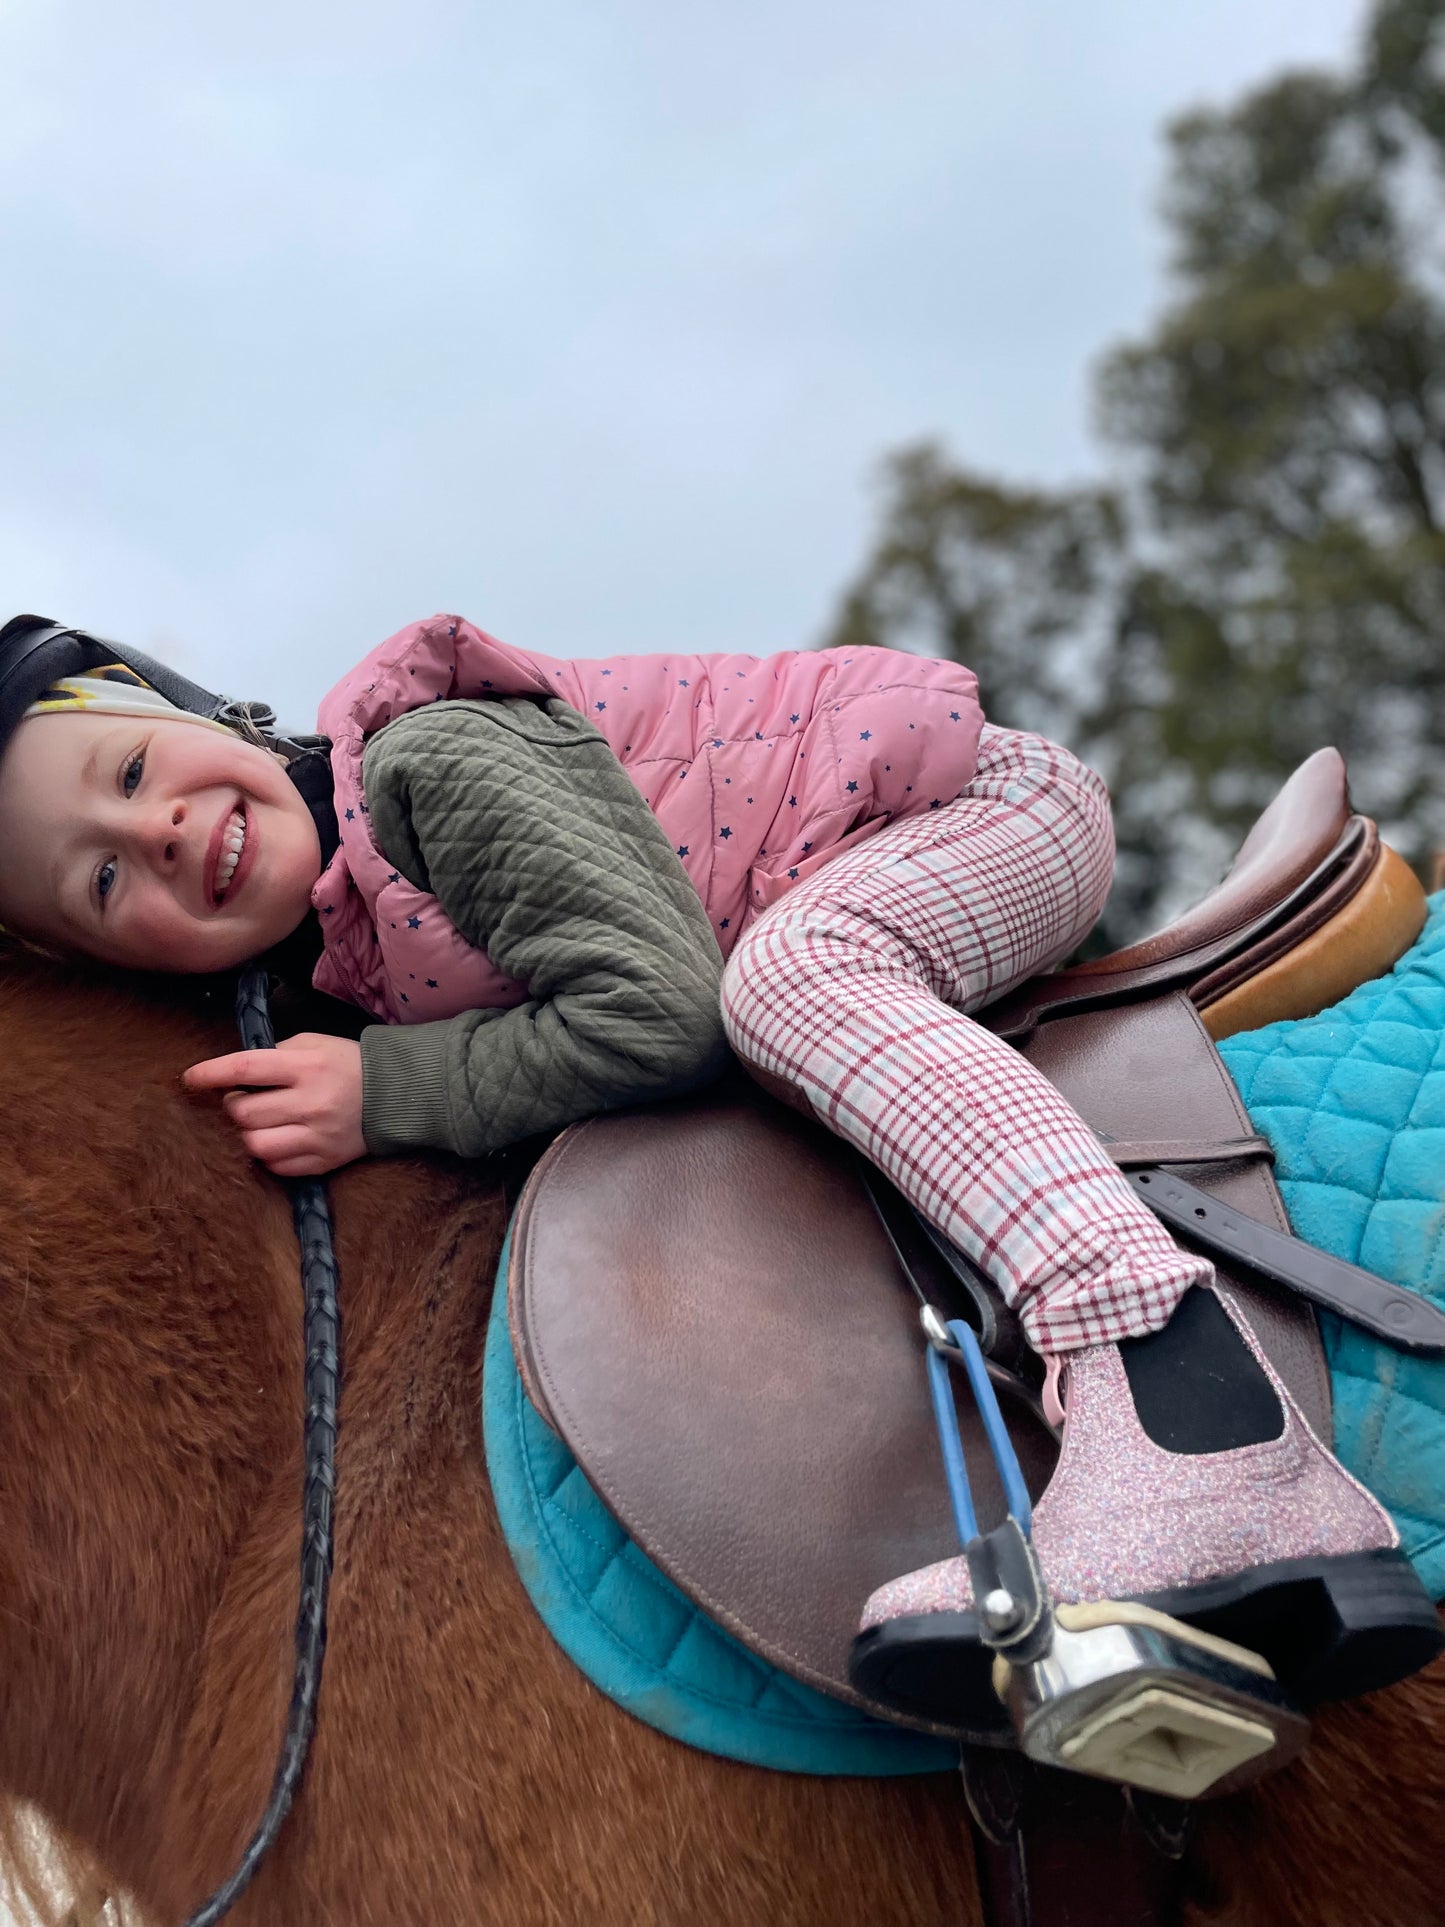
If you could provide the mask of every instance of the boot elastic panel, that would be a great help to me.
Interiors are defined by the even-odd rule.
[[[1162,1449],[1182,1455],[1206,1455],[1276,1440],[1284,1433],[1285,1413],[1268,1377],[1213,1290],[1197,1286],[1186,1293],[1167,1326],[1147,1336],[1118,1342],[1139,1424],[1152,1442]]]

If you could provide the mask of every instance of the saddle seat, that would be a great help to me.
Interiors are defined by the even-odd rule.
[[[1374,821],[1350,811],[1345,764],[1338,751],[1324,747],[1298,767],[1254,825],[1222,882],[1163,930],[1122,949],[1023,985],[991,1006],[985,1019],[1000,1036],[1020,1037],[1046,1016],[1179,986],[1186,988],[1213,1038],[1317,1013],[1391,966],[1418,937],[1426,919],[1424,892],[1407,863],[1380,840]]]
[[[809,1685],[888,1719],[898,1716],[854,1691],[846,1665],[862,1602],[884,1581],[957,1550],[925,1386],[918,1316],[851,1147],[737,1073],[698,1097],[588,1120],[561,1133],[537,1163],[516,1206],[508,1274],[508,1312],[516,1361],[528,1396],[629,1535],[685,1595],[762,1658]],[[1340,758],[1327,750],[1305,764],[1261,819],[1220,890],[1156,939],[1024,988],[999,1024],[1103,1137],[1128,1146],[1173,1144],[1189,1180],[1242,1212],[1289,1230],[1262,1145],[1206,1031],[1198,1003],[1217,1009],[1251,980],[1284,960],[1283,932],[1321,936],[1389,859],[1367,819],[1349,816]],[[1317,1433],[1330,1439],[1328,1379],[1311,1310],[1287,1292],[1218,1267]],[[1353,970],[1361,982],[1391,967],[1423,923],[1423,893],[1396,858],[1383,878],[1390,916],[1346,923],[1353,963],[1310,962],[1316,984]],[[1009,1416],[1027,1482],[1036,1496],[1048,1482],[1058,1450],[1036,1401],[1023,1396]],[[965,1401],[960,1415],[983,1528],[1005,1513],[977,1418]],[[952,1317],[971,1311],[944,1260],[921,1238],[909,1257],[931,1299]],[[1003,1709],[996,1727],[928,1729],[982,1744],[1008,1743]],[[1267,995],[1301,1000],[1286,970]]]

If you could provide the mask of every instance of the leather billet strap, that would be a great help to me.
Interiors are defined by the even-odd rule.
[[[1275,1150],[1269,1140],[1257,1133],[1219,1139],[1162,1139],[1142,1141],[1103,1140],[1112,1162],[1125,1171],[1136,1168],[1178,1164],[1214,1164],[1230,1162],[1242,1158],[1260,1158],[1272,1164]]]
[[[1129,1184],[1174,1234],[1213,1257],[1237,1264],[1305,1296],[1391,1344],[1423,1355],[1445,1353],[1445,1314],[1425,1298],[1233,1208],[1180,1177],[1176,1172],[1153,1165],[1127,1171]]]
[[[1181,1918],[1186,1876],[1184,1856],[1192,1812],[1185,1804],[1035,1764],[1017,1753],[965,1746],[961,1759],[961,1772],[970,1818],[976,1870],[986,1927],[1173,1927]]]
[[[1122,1141],[1100,1135],[1112,1161],[1127,1174],[1132,1188],[1174,1234],[1211,1257],[1244,1265],[1248,1270],[1296,1292],[1399,1348],[1427,1355],[1445,1352],[1445,1313],[1423,1297],[1219,1201],[1166,1166],[1228,1164],[1240,1159],[1274,1160],[1273,1146],[1260,1135],[1191,1140]]]

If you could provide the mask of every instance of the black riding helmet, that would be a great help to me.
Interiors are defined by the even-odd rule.
[[[122,663],[179,709],[225,723],[239,707],[227,698],[213,694],[141,652],[37,615],[23,614],[8,620],[0,630],[0,754],[7,745],[28,708],[54,683],[67,676],[83,675],[109,663]],[[271,716],[268,710],[262,718],[259,705],[247,705],[259,726],[265,727]]]

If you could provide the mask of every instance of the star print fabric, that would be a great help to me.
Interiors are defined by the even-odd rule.
[[[520,1003],[528,992],[453,928],[377,848],[361,766],[369,742],[402,715],[451,700],[561,699],[609,745],[668,835],[671,848],[707,908],[714,936],[725,955],[750,921],[832,856],[877,833],[888,821],[934,808],[957,795],[972,772],[981,720],[975,676],[963,665],[874,648],[786,653],[766,658],[743,654],[557,659],[502,643],[457,616],[440,616],[410,626],[372,651],[321,705],[320,728],[330,739],[342,846],[312,893],[326,949],[313,978],[316,988],[358,1004],[388,1023],[414,1024],[472,1009]]]
[[[961,796],[924,815],[896,822],[795,889],[742,937],[723,972],[723,1009],[729,1040],[743,1060],[802,1091],[815,1114],[884,1171],[926,1217],[995,1280],[1041,1352],[1065,1351],[1142,1334],[1164,1325],[1187,1288],[1213,1277],[1208,1262],[1181,1251],[1135,1194],[1082,1121],[1026,1059],[967,1015],[1068,955],[1096,921],[1108,891],[1115,856],[1107,793],[1100,779],[1065,751],[1036,736],[984,726],[976,771]]]

